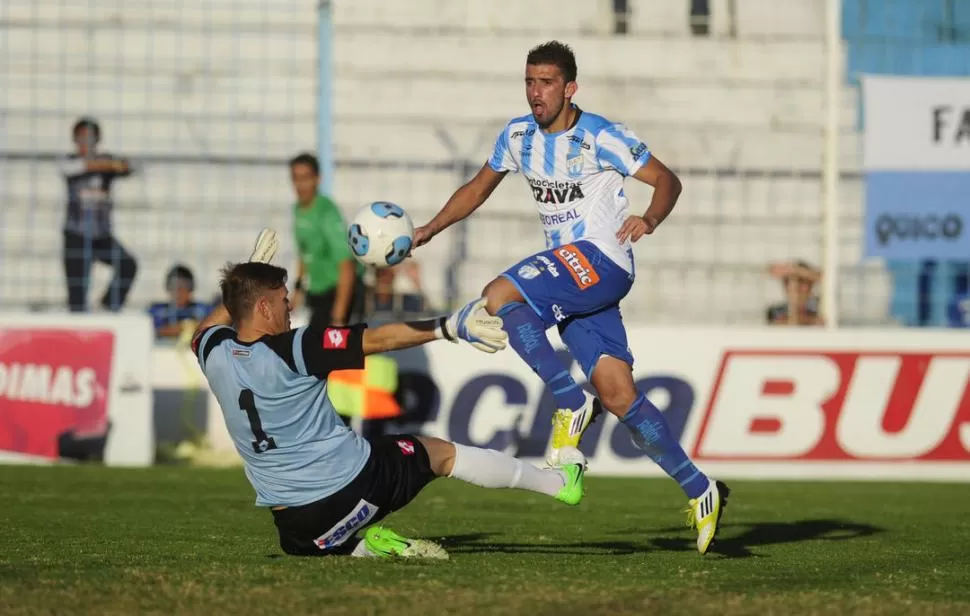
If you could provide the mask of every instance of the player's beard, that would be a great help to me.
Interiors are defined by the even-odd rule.
[[[553,114],[548,114],[546,120],[542,121],[536,116],[533,110],[533,115],[534,119],[539,127],[544,129],[551,125],[560,115],[565,107],[565,100],[561,99],[558,109]],[[549,108],[543,102],[542,104],[544,109],[548,110]]]

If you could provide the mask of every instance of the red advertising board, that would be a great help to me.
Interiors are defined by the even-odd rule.
[[[108,425],[108,395],[116,335],[110,330],[75,330],[56,328],[0,328],[0,450],[54,459],[61,457],[63,449],[79,439],[105,436]]]
[[[913,462],[917,461],[970,462],[970,353],[899,351],[762,351],[726,349],[723,354],[694,448],[694,455],[703,460],[743,461],[768,460]]]

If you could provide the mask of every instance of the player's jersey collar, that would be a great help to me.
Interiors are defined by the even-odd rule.
[[[574,120],[573,124],[567,128],[561,131],[549,133],[544,132],[538,125],[533,115],[528,115],[528,120],[532,125],[536,126],[537,131],[547,138],[555,138],[567,134],[581,126],[584,118],[587,114],[574,103],[570,103],[570,107],[576,110],[578,115]]]

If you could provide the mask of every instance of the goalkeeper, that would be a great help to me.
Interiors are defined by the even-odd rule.
[[[283,552],[293,555],[393,556],[447,558],[447,552],[430,541],[406,539],[389,530],[372,525],[414,499],[424,486],[437,477],[452,477],[487,488],[518,488],[542,493],[573,506],[582,500],[585,459],[577,449],[567,447],[556,468],[541,469],[496,451],[465,446],[426,436],[398,435],[366,440],[343,425],[327,395],[327,376],[331,371],[363,368],[365,356],[444,339],[454,343],[461,339],[489,354],[506,347],[501,318],[487,315],[482,299],[468,304],[449,317],[384,325],[368,330],[364,324],[348,327],[290,327],[290,303],[286,286],[286,271],[269,263],[279,244],[274,231],[263,231],[249,262],[226,266],[221,281],[222,303],[202,322],[193,337],[192,348],[223,411],[227,429],[244,463],[245,473],[256,493],[256,505],[271,509]],[[360,541],[353,537],[367,527]]]

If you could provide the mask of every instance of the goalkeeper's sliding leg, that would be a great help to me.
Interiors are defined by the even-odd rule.
[[[560,451],[560,464],[553,468],[541,468],[497,451],[462,445],[432,437],[407,435],[390,435],[370,440],[371,454],[365,466],[350,484],[331,496],[305,506],[273,511],[283,551],[295,555],[322,555],[335,554],[375,557],[393,557],[448,558],[447,552],[439,545],[428,540],[406,538],[376,524],[387,515],[405,506],[432,480],[442,477],[455,478],[484,488],[512,488],[541,493],[569,505],[577,505],[584,496],[585,457],[577,448],[565,447]],[[354,539],[355,533],[369,526],[360,539]]]

